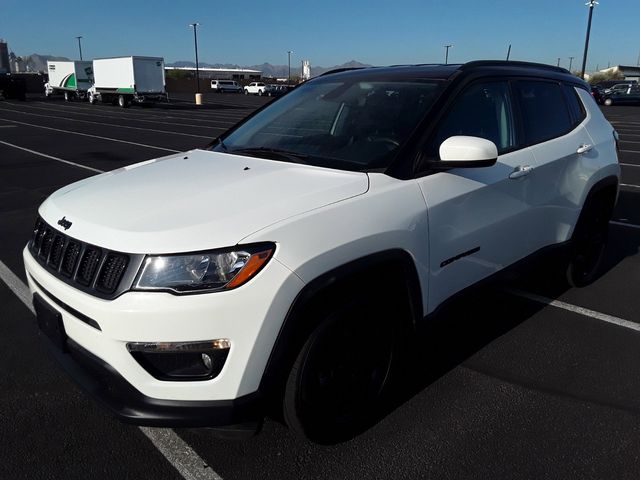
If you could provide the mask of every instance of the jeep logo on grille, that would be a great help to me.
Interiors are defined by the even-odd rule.
[[[71,227],[72,224],[73,223],[67,220],[66,219],[64,215],[63,218],[58,221],[57,224],[63,227],[65,231]]]

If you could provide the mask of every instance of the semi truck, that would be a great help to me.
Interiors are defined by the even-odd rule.
[[[93,83],[93,66],[91,61],[47,61],[47,66],[49,79],[45,86],[45,95],[48,97],[55,94],[63,94],[66,101],[70,101],[74,99],[85,99],[88,90]]]
[[[165,78],[164,59],[160,57],[127,56],[123,57],[93,59],[94,84],[88,91],[89,103],[94,104],[98,102],[117,104],[121,107],[126,108],[132,103],[150,103],[168,100],[165,85]]]

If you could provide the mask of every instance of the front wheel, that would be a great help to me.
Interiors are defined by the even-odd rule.
[[[70,93],[68,92],[64,92],[64,98],[65,102],[70,102],[72,99],[72,97]]]
[[[91,105],[95,105],[97,102],[96,96],[92,93],[89,93],[88,100]]]
[[[246,89],[244,89],[244,95],[248,95],[248,90]]]
[[[300,436],[317,443],[333,443],[351,438],[370,425],[379,411],[389,383],[391,369],[396,356],[397,335],[389,318],[394,318],[375,302],[368,300],[344,305],[327,314],[310,336],[299,353],[289,374],[286,384],[283,405],[284,417],[289,428]]]
[[[610,98],[606,98],[603,103],[607,106],[611,106],[613,104],[613,100]]]

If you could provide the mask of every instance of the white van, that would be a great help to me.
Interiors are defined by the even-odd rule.
[[[212,89],[220,93],[230,92],[235,93],[242,93],[242,89],[235,81],[231,80],[211,80],[211,89]]]

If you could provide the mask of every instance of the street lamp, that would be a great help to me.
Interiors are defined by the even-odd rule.
[[[594,0],[590,0],[585,5],[589,7],[588,25],[586,35],[583,59],[581,73],[581,78],[584,79],[585,72],[590,35],[593,11],[594,7],[600,3]]]
[[[196,64],[196,94],[200,94],[199,79],[199,65],[198,56],[197,33],[197,27],[201,25],[200,24],[196,22],[189,24],[190,27],[193,27],[194,33],[195,56]]]
[[[78,40],[78,44],[79,48],[80,59],[81,61],[83,60],[82,56],[81,39],[84,37],[80,36],[76,36],[75,38]]]
[[[568,58],[570,59],[569,68],[569,72],[571,72],[572,64],[572,62],[575,57],[571,56]]]
[[[444,45],[445,50],[446,48],[445,55],[445,65],[448,64],[448,56],[449,48],[450,48],[454,45]]]
[[[288,85],[292,84],[291,83],[291,54],[295,52],[292,51],[288,51]]]

